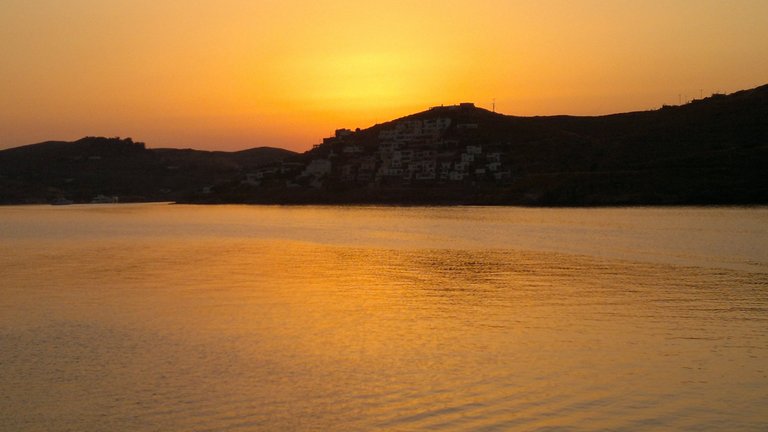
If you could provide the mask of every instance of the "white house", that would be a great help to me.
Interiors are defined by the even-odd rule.
[[[302,175],[306,176],[310,176],[319,177],[326,174],[329,174],[331,170],[331,161],[326,159],[314,159],[306,166],[302,174]]]

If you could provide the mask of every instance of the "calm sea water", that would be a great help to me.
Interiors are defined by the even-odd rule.
[[[497,430],[768,430],[768,208],[583,209],[194,206],[150,204],[0,207],[0,431]]]

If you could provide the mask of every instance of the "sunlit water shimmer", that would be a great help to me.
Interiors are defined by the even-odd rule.
[[[151,204],[0,207],[0,431],[468,430],[768,430],[768,208],[583,209],[194,206]]]

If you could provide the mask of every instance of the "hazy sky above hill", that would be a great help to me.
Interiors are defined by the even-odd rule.
[[[184,147],[233,150],[266,145],[304,151],[340,127],[362,128],[438,105],[471,101],[490,110],[494,97],[498,112],[516,115],[590,115],[650,109],[715,92],[727,93],[768,83],[768,0],[606,0],[602,1],[542,0],[305,1],[283,0],[1,0],[0,5],[0,149],[52,139],[71,140],[87,135],[130,136],[152,147]]]

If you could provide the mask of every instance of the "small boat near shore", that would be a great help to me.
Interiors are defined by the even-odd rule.
[[[91,204],[99,204],[118,203],[118,197],[116,196],[108,196],[100,194],[101,195],[98,195],[92,199]]]
[[[54,199],[51,203],[51,205],[70,205],[74,203],[74,201],[62,197]]]

